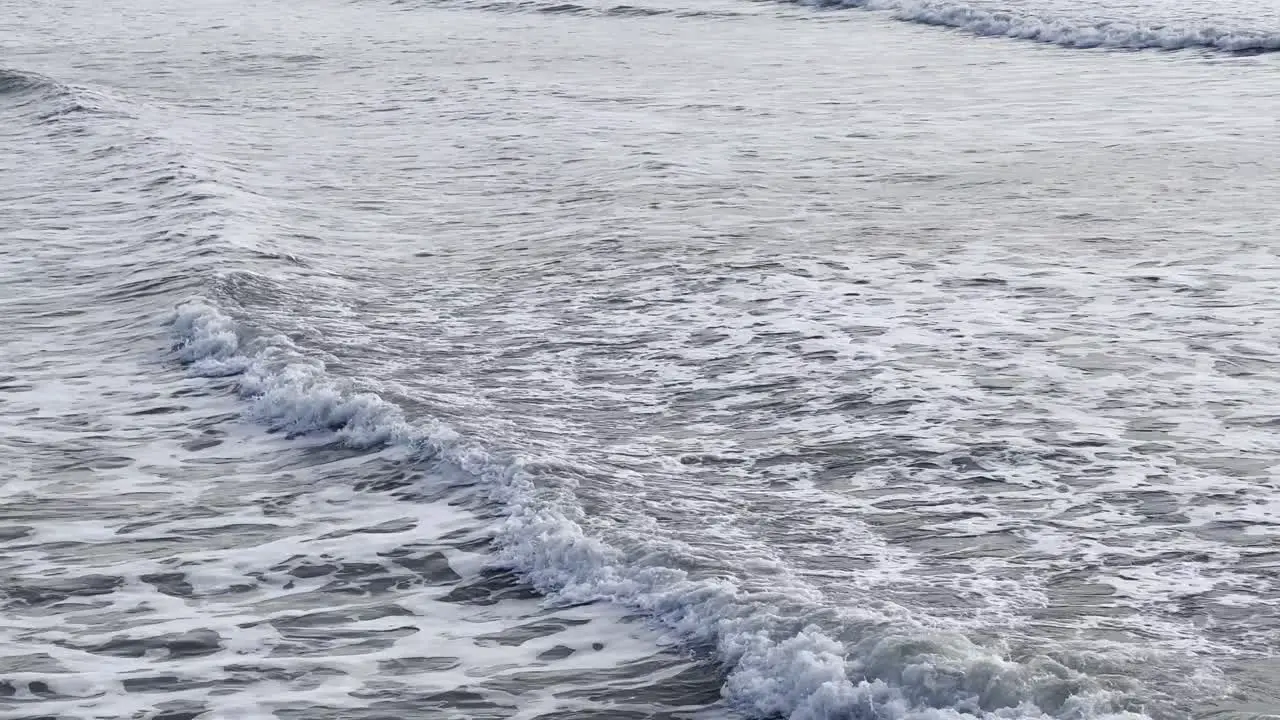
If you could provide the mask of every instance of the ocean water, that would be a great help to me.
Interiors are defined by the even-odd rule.
[[[880,0],[788,3],[739,0],[146,0],[0,0],[0,718],[626,720],[1257,720],[1280,717],[1280,55],[1280,9],[1260,0]]]

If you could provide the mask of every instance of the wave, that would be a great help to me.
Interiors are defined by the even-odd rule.
[[[230,379],[247,404],[246,416],[288,434],[329,433],[334,440],[356,449],[402,448],[410,458],[440,464],[474,479],[479,493],[502,512],[495,538],[497,561],[519,572],[553,602],[580,603],[606,601],[643,612],[694,646],[715,651],[726,670],[723,692],[730,703],[755,718],[788,717],[797,720],[864,718],[903,720],[1143,718],[1132,690],[1104,689],[1096,680],[1045,656],[1013,659],[955,633],[940,632],[899,616],[891,617],[862,609],[832,608],[817,591],[783,575],[770,590],[751,590],[728,578],[694,578],[676,566],[628,564],[619,552],[584,532],[571,486],[545,482],[525,460],[497,455],[437,422],[410,423],[398,405],[329,376],[323,363],[311,358],[285,337],[251,333],[211,301],[197,296],[178,305],[169,319],[175,356],[193,375]]]
[[[74,116],[89,114],[99,115],[118,114],[108,108],[109,103],[105,97],[82,88],[73,87],[41,74],[29,71],[0,67],[0,112],[11,108],[32,119],[38,124],[49,124]]]
[[[1256,29],[1225,29],[1212,26],[1179,27],[1168,25],[1108,21],[1091,23],[1020,13],[1015,11],[986,9],[964,4],[926,0],[795,0],[797,4],[826,8],[851,8],[885,12],[902,21],[956,29],[982,36],[1014,38],[1073,48],[1146,49],[1206,49],[1232,53],[1252,53],[1280,51],[1280,32]]]
[[[41,275],[57,282],[74,274],[75,282],[58,288],[58,292],[89,294],[95,301],[117,304],[135,301],[153,311],[155,298],[166,295],[165,305],[196,290],[212,265],[222,269],[262,256],[272,256],[270,242],[253,244],[240,238],[255,237],[246,231],[261,223],[260,203],[224,162],[203,155],[167,134],[163,125],[154,121],[154,109],[104,88],[69,83],[36,72],[0,67],[0,141],[15,159],[8,171],[12,188],[21,188],[30,237],[39,237],[69,253],[65,259],[44,268]]]
[[[1199,49],[1234,54],[1256,54],[1280,51],[1280,30],[1229,28],[1212,25],[1190,25],[1114,20],[1096,22],[935,0],[783,0],[796,5],[825,9],[857,9],[888,14],[898,21],[953,29],[979,36],[1018,39],[1076,49],[1165,50]],[[715,12],[625,4],[603,5],[533,0],[482,0],[476,4],[464,3],[468,7],[497,12],[531,12],[560,15],[639,17],[669,15],[680,17],[735,17],[734,13],[722,11]],[[393,0],[399,4],[406,4],[411,0]]]
[[[50,78],[34,73],[13,69],[0,67],[0,96],[34,90],[56,89],[62,86]]]

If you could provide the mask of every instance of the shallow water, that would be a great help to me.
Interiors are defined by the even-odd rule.
[[[1280,29],[1274,9],[1216,5],[854,3],[849,9],[713,0],[639,5],[298,0],[194,4],[39,0],[0,11],[0,392],[0,713],[6,717],[555,718],[1260,718],[1280,712],[1274,669],[1278,419],[1276,198],[1280,67],[1267,50]],[[990,10],[1013,28],[1050,18],[1059,34],[993,31]],[[1104,22],[1112,50],[1069,47]]]

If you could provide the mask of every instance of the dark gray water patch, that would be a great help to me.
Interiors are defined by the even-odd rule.
[[[917,511],[921,509],[917,503],[909,501],[910,510],[889,512],[867,516],[867,521],[874,525],[875,529],[888,540],[905,545],[913,550],[927,555],[946,554],[960,549],[956,540],[939,534],[937,530],[922,523]]]
[[[402,469],[394,469],[387,472],[366,472],[354,484],[354,489],[358,491],[379,492],[390,492],[408,488],[424,488],[424,477],[423,473]]]
[[[733,336],[728,333],[718,329],[707,328],[693,331],[687,336],[686,341],[691,347],[700,348],[704,348],[712,346],[716,344],[730,340]]]
[[[181,283],[182,279],[169,276],[154,278],[145,278],[121,284],[109,291],[101,293],[99,297],[103,300],[112,301],[132,300],[146,298],[164,294],[172,290],[176,281]],[[191,204],[212,199],[212,196],[193,193],[182,193],[175,196],[183,204]]]
[[[264,516],[269,517],[290,517],[295,514],[294,503],[304,493],[297,492],[256,498],[255,501]],[[282,484],[286,484],[294,479],[289,473],[278,477]]]
[[[122,577],[92,574],[78,577],[51,580],[36,584],[18,584],[12,580],[0,586],[0,594],[20,604],[30,606],[42,606],[61,602],[73,597],[89,597],[110,594],[120,587],[124,582]]]
[[[455,657],[441,656],[430,656],[428,657],[417,657],[399,658],[380,661],[378,665],[380,674],[393,676],[412,675],[453,670],[461,665],[461,660]]]
[[[145,520],[138,520],[122,525],[114,531],[117,536],[132,536],[133,533],[139,533],[159,527],[162,524],[173,522],[173,518],[160,518],[155,514],[153,514]]]
[[[1148,555],[1111,553],[1103,555],[1099,558],[1099,563],[1103,566],[1109,568],[1120,568],[1150,566],[1166,566],[1179,563],[1196,564],[1203,564],[1211,562],[1214,558],[1206,553],[1186,551],[1167,551]]]
[[[214,678],[196,677],[164,673],[156,674],[138,674],[122,679],[122,685],[128,693],[172,693],[195,690],[211,690],[216,694],[225,694],[241,692],[244,688],[261,683],[263,679],[241,675],[233,675]]]
[[[1268,582],[1273,578],[1280,574],[1280,551],[1267,548],[1260,548],[1255,551],[1246,551],[1241,553],[1240,571],[1256,576]]]
[[[947,179],[947,176],[938,174],[926,173],[904,172],[897,172],[884,175],[879,178],[886,182],[900,184],[933,184]]]
[[[338,627],[349,623],[362,622],[390,617],[413,617],[412,612],[398,605],[391,604],[357,607],[349,607],[338,610],[314,612],[285,618],[271,619],[269,623],[278,629]]]
[[[463,689],[456,689],[428,696],[423,699],[427,703],[439,703],[443,707],[462,710],[482,710],[492,708],[494,702],[482,694]]]
[[[475,487],[476,478],[454,469],[435,465],[424,468],[398,468],[392,464],[379,464],[360,470],[355,485],[356,491],[386,492],[397,500],[409,502],[439,502],[460,503],[465,502],[466,493]]]
[[[533,600],[541,597],[529,584],[522,582],[513,571],[505,570],[489,569],[484,571],[478,579],[460,586],[440,599],[445,602],[463,603],[479,605],[492,605],[504,600],[521,599]]]
[[[0,681],[0,697],[14,697],[23,692],[39,700],[66,700],[74,697],[54,690],[43,680],[30,680],[28,681]],[[31,698],[23,698],[22,699],[30,702]]]
[[[475,640],[479,643],[495,644],[507,646],[518,646],[531,640],[556,634],[564,631],[571,627],[587,624],[589,621],[585,620],[553,617],[528,623],[490,634],[478,636]]]
[[[64,473],[79,470],[107,470],[124,468],[134,464],[135,459],[125,456],[118,456],[107,454],[102,454],[97,450],[90,450],[86,449],[77,451],[70,450],[66,452],[84,456],[73,461],[59,464],[51,468],[54,472]]]
[[[1049,601],[1045,607],[1031,610],[1031,614],[1036,617],[1059,619],[1073,618],[1084,611],[1092,615],[1122,617],[1132,614],[1133,610],[1118,603],[1112,586],[1091,580],[1091,574],[1096,567],[1059,573],[1045,578],[1044,591]]]
[[[161,405],[133,411],[125,414],[132,416],[147,416],[187,412],[191,407],[178,405]]]
[[[427,584],[432,585],[451,584],[459,581],[463,578],[452,569],[446,556],[438,551],[422,553],[405,548],[399,548],[385,554],[393,563],[418,575]]]
[[[825,364],[830,364],[838,361],[840,357],[840,353],[832,349],[819,349],[815,350],[799,351],[798,356],[803,360]]]
[[[537,659],[541,661],[554,661],[563,659],[573,655],[576,651],[575,649],[564,645],[557,645],[537,655]]]
[[[625,16],[644,17],[668,14],[672,11],[665,9],[626,5],[619,5],[609,8],[604,14],[614,16]]]
[[[96,646],[88,646],[78,648],[94,654],[119,657],[139,658],[155,650],[165,651],[166,659],[173,660],[188,658],[203,657],[214,654],[222,650],[222,637],[215,631],[208,629],[199,629],[183,633],[140,638],[118,637]]]
[[[979,459],[964,453],[959,453],[953,456],[945,458],[946,466],[939,463],[933,466],[941,469],[948,466],[955,471],[966,474],[971,473],[991,473],[993,469]],[[913,463],[913,467],[920,467],[922,466]],[[918,462],[930,462],[926,460]],[[999,482],[993,478],[992,481]],[[982,482],[982,480],[977,480],[977,482]]]
[[[942,287],[955,288],[1002,288],[1008,286],[1008,281],[1002,278],[990,276],[978,276],[976,277],[954,278],[945,279],[938,284]]]
[[[370,450],[352,448],[335,441],[322,445],[316,445],[306,448],[304,452],[282,454],[265,465],[264,471],[269,473],[312,470],[362,456],[373,456]],[[284,428],[269,428],[268,432],[278,432]],[[351,469],[343,467],[340,472],[348,473]],[[334,426],[334,431],[341,428]]]
[[[335,539],[360,534],[391,534],[409,531],[417,527],[417,521],[410,518],[399,518],[401,519],[390,520],[376,525],[359,528],[339,530],[323,535],[321,539]]]
[[[320,578],[329,578],[329,582],[319,588],[319,592],[346,595],[377,595],[393,590],[403,590],[422,584],[421,579],[413,575],[394,572],[394,567],[376,563],[346,563],[325,558],[310,560],[302,556],[296,556],[287,561],[269,569],[270,573],[281,573],[289,577],[304,581]],[[294,580],[284,580],[285,589],[292,589],[295,585]]]
[[[216,437],[201,436],[185,441],[182,445],[183,449],[192,452],[197,452],[218,446],[224,442],[222,438]]]
[[[583,14],[591,12],[591,8],[571,3],[563,3],[544,5],[533,5],[530,3],[519,3],[518,6],[527,7],[531,7],[534,11],[547,14]]]
[[[157,712],[153,715],[149,716],[146,720],[195,720],[209,712],[206,708],[184,707],[180,705],[172,708],[157,707]]]
[[[0,526],[0,543],[23,538],[31,534],[34,529],[32,526],[20,525],[11,525],[9,526]]]
[[[952,562],[985,558],[1002,558],[1015,556],[1028,547],[1028,542],[1017,534],[1015,530],[991,530],[978,533],[953,533],[949,534],[939,533],[937,543],[934,547],[935,557],[941,560]]]
[[[404,626],[377,630],[364,628],[358,629],[346,629],[335,627],[306,628],[294,627],[278,628],[284,641],[273,648],[269,656],[273,658],[290,657],[315,657],[344,656],[370,654],[386,650],[392,647],[400,640],[420,631],[417,627]]]
[[[863,449],[855,453],[839,456],[832,456],[828,455],[818,460],[818,466],[812,478],[813,483],[821,487],[837,487],[847,484],[851,479],[868,470],[881,466],[885,463],[885,459],[877,454],[868,453]]]
[[[402,720],[409,717],[438,717],[447,712],[447,717],[463,717],[469,720],[497,720],[512,717],[517,711],[517,707],[513,704],[514,698],[488,695],[466,686],[443,691],[423,692],[402,686],[389,686],[375,690],[354,692],[351,696],[366,700],[374,700],[366,708],[342,713],[336,717],[366,720]]]
[[[485,553],[492,549],[493,537],[487,534],[475,535],[476,531],[470,528],[464,528],[441,536],[440,541],[447,544],[451,547],[463,552],[478,553]]]
[[[225,525],[207,528],[194,528],[181,530],[181,535],[188,537],[201,538],[237,538],[237,545],[247,545],[257,542],[265,542],[275,538],[283,528],[277,525],[269,524],[245,523],[233,523]]]
[[[778,466],[785,467],[800,464],[808,463],[811,458],[803,453],[793,452],[779,452],[755,458],[752,462],[752,469],[766,470]]]
[[[710,453],[700,453],[696,454],[688,454],[679,456],[679,462],[684,465],[721,466],[726,466],[739,465],[748,461],[744,458],[736,457]]]
[[[199,687],[200,683],[189,684],[179,677],[174,675],[157,675],[127,678],[121,680],[124,690],[131,693],[146,692],[170,692]]]
[[[1116,498],[1113,502],[1120,503],[1127,499],[1132,505],[1131,511],[1155,521],[1178,525],[1191,523],[1189,517],[1182,512],[1181,504],[1177,497],[1171,493],[1157,490],[1153,491],[1136,493],[1124,499]]]
[[[549,683],[553,677],[556,684],[563,683],[567,689],[556,693],[558,697],[586,699],[601,703],[633,705],[643,708],[680,707],[706,707],[720,702],[725,670],[716,663],[709,660],[694,661],[673,675],[668,674],[676,657],[664,655],[655,658],[628,663],[614,668],[572,672],[546,671],[539,673],[515,673],[510,677],[514,681]]]
[[[0,392],[9,393],[15,393],[28,392],[34,389],[36,385],[20,380],[17,376],[11,375],[0,376]]]
[[[334,574],[338,568],[338,564],[326,563],[320,563],[316,564],[304,563],[291,568],[286,565],[277,566],[270,569],[273,571],[286,571],[288,575],[301,579],[308,579],[328,576]]]
[[[360,708],[291,704],[275,709],[273,714],[281,720],[403,720],[410,718],[464,717],[470,720],[505,720],[516,713],[516,708],[508,703],[500,702],[498,698],[487,697],[464,687],[443,692],[427,693],[407,691],[400,688],[376,692],[353,693],[354,697],[374,701]]]
[[[377,703],[373,706],[357,708],[326,706],[312,703],[288,703],[273,708],[272,715],[279,720],[403,720],[416,717],[433,717],[435,713],[423,714],[422,709],[388,703]],[[396,3],[401,0],[391,0]]]
[[[191,421],[187,424],[191,430],[197,430],[206,435],[221,437],[226,435],[225,427],[234,426],[241,420],[241,414],[237,412],[230,413],[212,414]],[[218,386],[206,387],[181,390],[171,393],[171,397],[184,397],[192,395],[201,397],[214,396],[221,390]]]
[[[1261,522],[1249,520],[1236,520],[1224,519],[1212,521],[1193,527],[1193,532],[1202,537],[1210,540],[1224,543],[1237,547],[1247,547],[1268,548],[1274,545],[1274,537],[1270,532],[1264,533],[1256,533],[1251,531],[1261,528],[1275,528],[1280,522]]]
[[[194,595],[193,586],[188,582],[185,574],[177,571],[172,573],[162,573],[146,574],[139,577],[142,581],[152,585],[161,593],[172,597],[189,598]]]
[[[675,719],[676,715],[642,710],[622,710],[612,707],[607,710],[578,710],[550,712],[544,715],[535,715],[533,720],[662,720]]]
[[[0,673],[39,673],[62,674],[70,671],[56,659],[47,653],[31,654],[0,657]]]
[[[295,685],[304,678],[310,678],[312,684],[319,684],[325,678],[342,676],[346,674],[339,670],[322,666],[307,668],[285,667],[274,665],[262,664],[237,663],[224,666],[223,671],[227,674],[224,683],[246,685],[267,682],[272,682]]]
[[[671,668],[674,656],[664,656],[630,662],[619,666],[590,669],[572,669],[536,668],[510,673],[487,680],[483,687],[506,693],[517,694],[540,688],[565,688],[555,693],[558,697],[589,699],[600,701],[621,700],[653,680],[655,676]],[[616,697],[613,692],[621,692],[624,697]],[[717,693],[721,684],[716,683]]]
[[[878,402],[873,400],[871,395],[859,393],[847,393],[832,397],[830,403],[833,410],[851,415],[858,418],[871,419],[891,419],[904,417],[924,401],[913,399],[903,399],[884,402]]]
[[[321,588],[321,592],[329,592],[358,595],[375,595],[394,590],[404,590],[418,584],[415,578],[409,576],[389,573],[387,568],[374,563],[342,563],[334,573],[334,581]]]

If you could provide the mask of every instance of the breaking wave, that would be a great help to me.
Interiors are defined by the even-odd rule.
[[[750,590],[727,578],[693,578],[678,566],[625,562],[619,552],[584,533],[571,485],[543,481],[521,458],[503,457],[436,422],[411,422],[397,405],[329,375],[323,363],[309,357],[288,338],[252,333],[208,299],[196,298],[181,303],[170,317],[176,356],[194,375],[232,379],[252,419],[288,434],[331,433],[334,440],[356,449],[400,447],[409,457],[463,471],[503,516],[495,541],[498,562],[517,570],[552,602],[579,603],[605,601],[642,611],[694,647],[713,651],[725,667],[724,694],[734,706],[754,717],[804,720],[868,718],[904,720],[1144,718],[1136,688],[1104,687],[1098,680],[1046,656],[1016,658],[977,643],[958,632],[939,631],[902,614],[831,606],[819,591],[782,572],[770,590]]]
[[[956,29],[982,36],[1014,38],[1073,48],[1148,49],[1170,50],[1199,48],[1232,53],[1271,52],[1280,50],[1280,31],[1223,28],[1212,26],[1180,26],[1134,22],[1106,21],[1092,23],[1021,13],[1016,11],[986,9],[964,4],[926,0],[796,0],[799,4],[825,8],[852,8],[885,12],[902,21]]]

